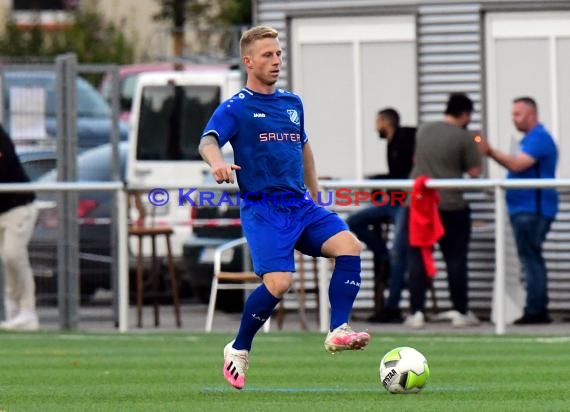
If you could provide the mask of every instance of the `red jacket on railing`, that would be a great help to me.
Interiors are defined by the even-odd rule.
[[[437,189],[426,188],[426,183],[429,178],[426,176],[419,176],[414,182],[412,196],[410,204],[409,225],[409,237],[411,247],[419,247],[426,272],[429,277],[434,277],[437,272],[433,255],[433,246],[445,233],[438,210],[439,200],[439,195]]]

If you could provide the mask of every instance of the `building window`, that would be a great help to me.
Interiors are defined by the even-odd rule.
[[[66,10],[71,6],[73,7],[78,1],[60,0],[13,0],[13,10],[16,11],[44,10]]]

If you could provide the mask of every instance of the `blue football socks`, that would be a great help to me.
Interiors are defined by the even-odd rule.
[[[240,350],[251,350],[252,342],[255,335],[269,317],[270,317],[273,310],[280,300],[270,293],[264,284],[260,284],[249,296],[245,304],[243,312],[239,331],[233,345],[234,348]]]
[[[361,278],[360,274],[361,270],[361,260],[360,256],[351,256],[346,255],[342,256],[338,256],[335,261],[335,266],[329,286],[329,300],[331,308],[331,314],[330,331],[343,324],[348,322],[353,305],[360,288]]]

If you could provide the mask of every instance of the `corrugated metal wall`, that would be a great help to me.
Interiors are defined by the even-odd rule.
[[[419,118],[421,122],[441,120],[442,113],[445,108],[445,103],[450,92],[466,92],[475,102],[476,108],[470,128],[475,129],[481,129],[481,112],[482,88],[481,73],[480,18],[478,4],[448,4],[421,6],[418,14],[417,27],[419,100]]]

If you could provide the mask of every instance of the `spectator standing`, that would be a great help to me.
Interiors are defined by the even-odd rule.
[[[548,311],[547,269],[543,255],[543,244],[554,220],[558,209],[558,192],[554,189],[526,188],[528,189],[507,189],[506,194],[506,201],[519,257],[525,277],[527,293],[526,303],[522,317],[514,321],[518,325],[551,323]],[[491,147],[485,138],[481,140],[482,152],[508,170],[507,179],[532,179],[555,178],[558,153],[554,139],[545,127],[538,121],[538,109],[535,100],[530,97],[521,97],[514,100],[512,110],[512,119],[516,129],[525,134],[519,144],[518,154],[508,154]]]
[[[32,236],[38,212],[34,203],[35,193],[19,193],[0,192],[0,255],[3,265],[5,310],[6,320],[0,324],[0,329],[7,330],[37,330],[39,326],[38,317],[36,312],[35,289],[35,284],[28,254],[28,244]],[[24,183],[29,181],[16,153],[14,145],[10,137],[0,124],[0,183]]]
[[[471,135],[466,129],[470,122],[474,104],[469,97],[461,93],[454,93],[449,96],[443,121],[426,124],[420,127],[417,134],[414,167],[411,175],[413,179],[423,176],[436,179],[448,178],[453,179],[461,178],[466,173],[471,177],[478,177],[481,172],[481,158],[479,150]],[[460,190],[440,190],[439,214],[445,233],[438,242],[446,264],[448,283],[453,312],[452,323],[458,327],[478,323],[476,317],[468,311],[468,284],[467,259],[471,230],[470,210]],[[405,323],[409,326],[419,328],[424,326],[426,289],[431,279],[427,276],[420,248],[411,246],[409,252],[409,281],[411,312]]]

